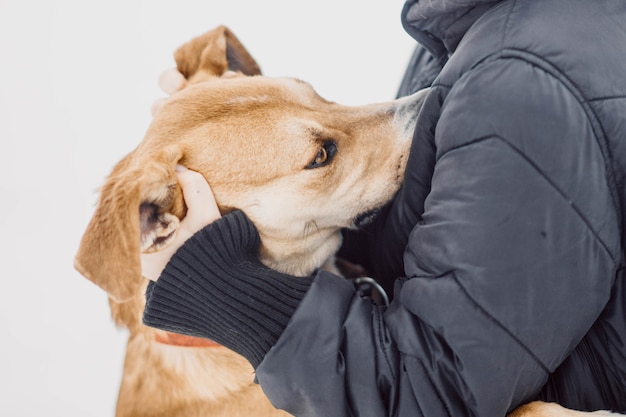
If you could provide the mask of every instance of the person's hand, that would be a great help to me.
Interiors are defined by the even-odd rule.
[[[182,189],[185,202],[187,206],[187,213],[176,232],[176,236],[170,245],[159,251],[141,255],[142,275],[152,281],[156,281],[174,253],[182,246],[184,242],[205,226],[221,217],[220,213],[210,186],[200,173],[193,171],[179,165],[176,167],[177,177]]]
[[[169,96],[184,88],[188,82],[183,75],[175,68],[171,68],[162,73],[159,78],[159,87]],[[168,96],[155,100],[151,108],[153,117],[168,99]]]

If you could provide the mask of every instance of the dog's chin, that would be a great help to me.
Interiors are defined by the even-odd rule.
[[[368,224],[372,223],[377,216],[382,210],[380,207],[379,208],[375,208],[361,213],[355,217],[352,224],[352,228],[356,229],[360,229]]]

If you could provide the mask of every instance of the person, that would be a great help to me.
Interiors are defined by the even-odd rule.
[[[538,399],[557,402],[572,409],[626,411],[626,286],[624,255],[626,148],[626,3],[618,0],[408,0],[401,13],[404,27],[427,51],[417,51],[403,84],[405,94],[427,82],[433,85],[418,117],[404,184],[388,208],[363,232],[347,232],[341,255],[362,265],[388,288],[393,281],[393,296],[389,307],[375,305],[347,280],[322,270],[309,277],[295,279],[262,266],[256,256],[259,234],[240,210],[219,218],[202,214],[211,203],[210,188],[190,170],[179,172],[191,214],[193,235],[174,254],[156,255],[144,263],[157,271],[148,290],[144,321],[151,326],[209,338],[243,355],[254,365],[256,378],[273,404],[297,416],[501,416],[523,403]]]

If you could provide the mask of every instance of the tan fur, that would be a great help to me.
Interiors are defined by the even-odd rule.
[[[141,318],[145,303],[144,293],[147,282],[141,275],[140,254],[167,247],[186,211],[174,170],[177,163],[203,174],[210,183],[222,214],[236,208],[244,210],[258,229],[262,241],[260,255],[263,263],[280,271],[302,277],[330,260],[340,244],[340,228],[351,227],[359,215],[382,206],[394,195],[401,183],[416,117],[425,92],[393,102],[348,108],[322,99],[308,84],[295,79],[261,77],[258,65],[232,33],[221,26],[185,44],[175,54],[178,68],[188,83],[158,111],[142,142],[114,168],[103,186],[97,208],[85,232],[75,260],[76,270],[108,292],[114,322],[130,330],[116,417],[162,416],[279,417],[287,414],[272,407],[259,386],[253,382],[253,367],[242,357],[222,347],[177,347],[156,342],[162,332],[142,325]],[[337,144],[337,154],[327,166],[306,169],[329,140]],[[520,410],[515,416],[541,416],[542,404]]]
[[[511,413],[510,413],[508,417],[573,417],[594,416],[598,417],[603,416],[614,416],[616,417],[622,414],[616,414],[605,411],[587,412],[583,412],[567,409],[557,404],[537,401],[519,407]]]

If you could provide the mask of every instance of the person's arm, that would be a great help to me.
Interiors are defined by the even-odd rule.
[[[145,324],[178,333],[208,338],[246,357],[256,369],[266,353],[276,342],[311,284],[312,277],[295,277],[279,273],[264,266],[258,259],[260,239],[255,227],[242,211],[236,210],[211,223],[191,237],[175,254],[167,265],[156,283],[151,283],[146,294],[147,302],[143,320]]]

